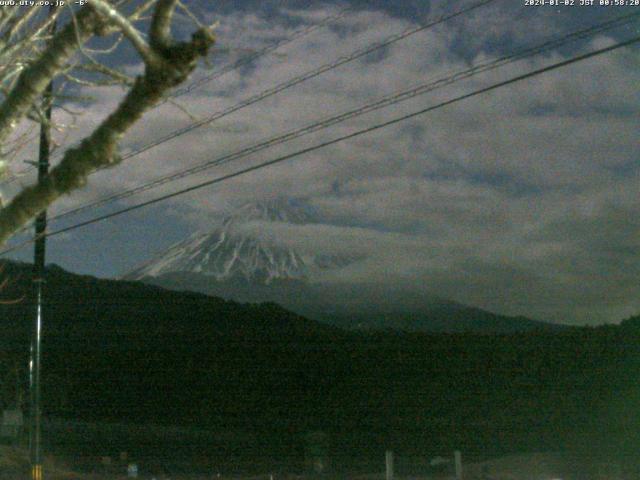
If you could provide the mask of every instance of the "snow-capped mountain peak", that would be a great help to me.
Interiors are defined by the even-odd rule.
[[[249,224],[258,222],[298,224],[313,223],[309,214],[287,202],[277,201],[248,204],[221,218],[210,231],[205,233],[199,232],[172,246],[149,262],[126,275],[130,279],[140,279],[146,277],[158,277],[168,273],[184,272],[201,274],[212,277],[217,281],[232,280],[242,280],[252,283],[269,284],[277,280],[305,280],[313,270],[327,268],[326,256],[317,260],[309,255],[304,256],[292,248],[279,243],[276,239],[260,234],[259,228],[246,228]]]

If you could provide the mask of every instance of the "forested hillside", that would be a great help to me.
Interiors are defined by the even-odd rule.
[[[458,448],[478,457],[509,452],[567,448],[617,455],[636,444],[640,430],[640,318],[626,320],[622,325],[503,335],[457,334],[405,334],[391,331],[369,332],[346,332],[298,317],[273,304],[241,305],[198,294],[172,292],[134,282],[110,281],[74,275],[52,266],[47,276],[43,360],[45,415],[73,419],[183,425],[256,433],[268,439],[265,449],[294,445],[300,434],[320,430],[330,435],[332,447],[346,455],[376,455],[390,444],[407,455]],[[2,344],[4,355],[26,362],[31,305],[28,299],[14,305],[2,305]],[[18,298],[28,287],[28,268],[10,263],[5,270],[14,283],[3,292],[4,298]]]

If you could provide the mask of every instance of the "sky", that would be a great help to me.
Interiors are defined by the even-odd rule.
[[[248,202],[287,198],[313,210],[315,223],[303,225],[265,224],[265,232],[285,244],[314,253],[354,253],[360,260],[317,281],[353,284],[366,282],[422,291],[499,313],[572,324],[613,323],[640,312],[639,159],[640,57],[637,44],[526,80],[186,195],[51,238],[46,260],[75,272],[103,277],[119,277],[196,230],[206,230],[224,213]],[[116,168],[93,174],[86,187],[59,201],[49,212],[53,214],[232,152],[288,130],[364,105],[381,97],[427,82],[640,8],[636,7],[525,7],[523,2],[499,0],[403,39],[372,54],[329,71],[132,158]],[[121,143],[124,153],[363,47],[441,15],[468,6],[472,1],[219,1],[193,0],[186,2],[196,16],[209,24],[216,20],[218,45],[190,81],[208,76],[224,66],[348,8],[341,18],[149,112]],[[470,78],[197,175],[54,223],[51,228],[61,227],[286,154],[446,100],[535,69],[639,34],[640,22],[635,23]],[[67,145],[91,132],[123,96],[123,88],[113,87],[73,87],[84,98],[70,99],[53,114],[60,124],[73,124],[69,111],[77,112],[74,125],[56,136]],[[141,70],[135,54],[125,46],[103,61],[133,74]],[[7,198],[35,179],[27,173],[3,189]],[[195,27],[182,15],[173,26],[177,37],[184,36]],[[32,257],[31,247],[11,255],[24,261]],[[29,157],[38,145],[34,142],[24,153]],[[14,171],[25,169],[17,162]]]

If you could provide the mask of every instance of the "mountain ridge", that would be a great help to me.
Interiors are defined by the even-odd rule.
[[[637,378],[640,367],[636,321],[614,326],[493,335],[412,333],[385,330],[349,332],[300,317],[273,304],[244,305],[196,293],[170,291],[138,282],[98,279],[49,266],[46,273],[43,338],[43,383],[45,416],[104,421],[130,421],[205,426],[220,431],[243,430],[264,433],[257,451],[280,459],[296,449],[287,440],[306,432],[324,430],[357,453],[358,445],[376,449],[371,455],[377,462],[389,444],[416,446],[416,455],[444,448],[483,452],[526,444],[535,449],[560,444],[572,435],[569,428],[582,428],[588,419],[605,419],[622,446],[638,444],[626,432],[638,432]],[[32,265],[6,262],[3,275],[12,280],[0,299],[15,299],[28,294],[21,303],[2,305],[0,351],[26,370],[34,314]],[[633,398],[635,403],[616,405],[614,411],[602,410],[609,400]],[[218,462],[228,460],[228,451],[212,451]],[[612,434],[602,434],[602,445],[612,445]],[[629,412],[633,412],[633,428],[629,427]]]
[[[261,231],[268,223],[303,225],[322,222],[299,206],[282,200],[272,202],[247,204],[219,219],[209,232],[198,232],[171,247],[122,277],[181,291],[195,291],[236,301],[253,303],[274,302],[302,316],[348,329],[394,329],[411,331],[504,333],[542,329],[555,329],[563,327],[521,316],[513,317],[492,313],[431,294],[426,291],[416,293],[387,286],[383,290],[374,285],[340,285],[315,281],[317,273],[331,271],[339,278],[339,270],[361,259],[356,257],[304,253],[282,243]]]
[[[315,220],[300,208],[293,207],[282,201],[247,204],[233,212],[217,220],[208,232],[196,232],[182,241],[176,243],[140,266],[122,276],[123,279],[137,280],[147,277],[156,277],[173,272],[186,272],[199,273],[213,278],[217,281],[236,280],[241,279],[258,284],[268,284],[274,281],[292,280],[297,281],[305,280],[316,271],[347,265],[352,259],[345,257],[304,254],[273,239],[252,232],[246,233],[247,227],[260,222],[296,224],[310,224]]]

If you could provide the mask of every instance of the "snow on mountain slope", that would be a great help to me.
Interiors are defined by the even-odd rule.
[[[211,277],[218,281],[243,280],[247,282],[268,285],[274,281],[287,280],[304,281],[316,269],[324,269],[347,264],[348,259],[330,258],[326,256],[303,255],[292,248],[285,246],[253,229],[246,228],[251,222],[277,222],[293,224],[312,223],[312,219],[303,211],[285,202],[269,202],[248,204],[221,219],[211,231],[205,233],[199,232],[172,246],[155,258],[126,275],[126,279],[141,279],[147,277],[159,277],[166,274],[178,272],[196,273]]]
[[[419,285],[413,290],[391,285],[331,283],[313,281],[316,273],[346,266],[359,258],[341,257],[313,252],[304,254],[278,240],[280,229],[271,227],[319,223],[303,210],[284,201],[246,205],[219,220],[208,233],[199,232],[169,248],[144,265],[134,270],[123,278],[130,280],[138,280],[170,289],[195,291],[235,301],[251,303],[274,302],[305,317],[345,328],[394,328],[409,331],[450,332],[473,331],[488,333],[509,333],[551,327],[547,324],[520,317],[506,317],[468,306],[430,294],[426,286]]]

